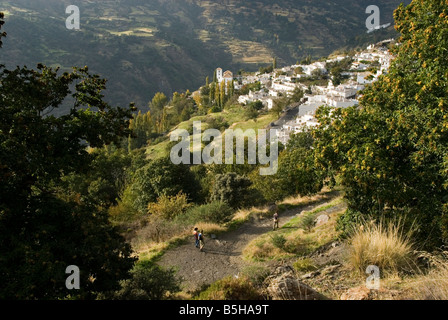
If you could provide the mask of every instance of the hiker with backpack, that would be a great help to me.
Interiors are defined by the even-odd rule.
[[[204,241],[203,230],[201,230],[198,235],[199,245],[199,246],[200,251],[204,251],[202,250],[203,248],[205,243]]]
[[[196,228],[198,227],[194,228],[194,232],[193,232],[195,240],[195,245],[198,249],[199,247],[199,242],[200,244],[199,239],[198,228]]]
[[[279,228],[278,221],[279,223],[278,219],[279,221],[278,216],[278,212],[276,211],[273,217],[274,224],[273,226],[273,230],[276,230],[274,229]]]

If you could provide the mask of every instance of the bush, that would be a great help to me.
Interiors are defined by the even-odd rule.
[[[148,204],[148,213],[151,215],[163,218],[169,220],[181,214],[187,210],[191,206],[188,202],[187,196],[181,191],[176,196],[163,195],[158,198],[156,203],[152,203]]]
[[[249,178],[237,174],[233,172],[229,172],[224,174],[217,174],[215,177],[215,182],[212,189],[211,196],[212,200],[224,201],[228,203],[232,208],[237,208],[248,204],[248,189],[252,183]]]
[[[124,191],[122,199],[127,205],[142,213],[146,213],[147,209],[148,203],[157,201],[157,198],[163,195],[168,195],[173,196],[177,194],[181,191],[186,194],[194,202],[197,196],[197,191],[200,187],[194,176],[187,165],[174,165],[169,157],[165,157],[151,161],[146,165],[136,171],[133,175],[131,182]]]
[[[223,223],[227,222],[231,220],[233,214],[233,210],[227,203],[220,201],[213,201],[207,204],[196,206],[190,208],[176,219],[177,222],[182,222],[191,224],[195,224],[198,222]]]
[[[266,278],[270,275],[270,271],[269,268],[262,266],[258,266],[250,265],[252,266],[247,266],[243,268],[242,272],[242,276],[247,278],[255,285],[261,285]]]
[[[306,232],[310,232],[314,226],[315,224],[315,214],[311,212],[309,213],[304,214],[300,221],[300,227],[306,231]]]
[[[137,231],[138,236],[135,241],[139,242],[143,242],[150,240],[158,243],[166,241],[185,232],[188,228],[183,224],[178,223],[171,221],[166,220],[160,217],[152,216],[147,220],[147,225]]]
[[[122,288],[118,291],[114,292],[111,299],[116,300],[161,300],[169,298],[171,294],[180,291],[179,281],[174,276],[175,272],[174,269],[169,269],[165,270],[158,266],[148,262],[147,262],[137,264],[131,272],[132,278],[121,282]]]
[[[283,235],[275,234],[272,238],[272,242],[274,246],[280,249],[284,249],[286,241],[287,241]]]
[[[200,300],[261,300],[265,297],[255,288],[250,280],[246,277],[235,278],[230,276],[223,279],[219,280],[214,283],[207,289],[201,293],[198,298]]]

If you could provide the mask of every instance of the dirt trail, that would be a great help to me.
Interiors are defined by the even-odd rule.
[[[264,233],[271,231],[273,226],[272,219],[268,218],[263,219],[253,218],[246,222],[236,229],[219,235],[216,239],[212,239],[209,235],[205,234],[205,245],[202,253],[195,247],[193,235],[190,242],[167,251],[159,260],[158,264],[164,267],[175,267],[177,271],[177,275],[183,278],[183,283],[186,291],[191,291],[199,288],[204,284],[209,284],[215,281],[230,275],[237,275],[244,266],[250,264],[242,259],[242,251],[249,242]],[[279,216],[279,226],[286,224],[289,220],[305,211],[309,211],[323,205],[329,204],[339,193],[333,193],[312,204],[284,211]]]

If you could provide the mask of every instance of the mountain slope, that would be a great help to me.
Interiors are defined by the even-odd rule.
[[[275,2],[264,0],[253,1],[233,0],[210,1],[206,0],[105,0],[101,1],[81,0],[76,3],[80,8],[81,30],[68,30],[65,26],[66,15],[65,8],[73,2],[66,0],[0,0],[0,10],[6,13],[5,31],[9,33],[1,52],[0,61],[10,67],[26,64],[31,67],[40,62],[66,69],[71,67],[88,65],[91,70],[109,79],[106,98],[114,104],[126,105],[129,101],[134,101],[143,108],[158,90],[170,95],[173,91],[192,90],[203,84],[206,76],[210,76],[217,66],[236,72],[242,68],[251,72],[270,63],[275,55],[279,65],[294,63],[306,56],[320,57],[342,47],[352,47],[395,35],[393,27],[366,35],[365,19],[369,16],[364,12],[370,1],[341,0],[336,1],[284,0]],[[401,1],[395,0],[385,0],[377,4],[381,10],[381,24],[393,22],[392,13]]]

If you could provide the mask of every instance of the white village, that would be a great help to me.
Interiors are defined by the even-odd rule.
[[[367,85],[377,80],[380,75],[387,73],[393,57],[387,47],[395,41],[392,39],[369,45],[366,49],[351,56],[339,55],[323,61],[319,61],[309,64],[297,64],[275,69],[268,73],[257,73],[253,75],[239,76],[233,76],[232,72],[228,70],[224,72],[221,68],[216,68],[216,75],[218,82],[230,82],[234,79],[234,88],[237,90],[248,84],[260,82],[260,91],[251,91],[245,95],[239,95],[238,102],[244,106],[256,101],[260,101],[269,111],[273,107],[275,99],[281,96],[290,96],[297,87],[301,89],[306,93],[299,105],[296,117],[280,125],[271,127],[276,130],[280,142],[286,145],[291,133],[296,133],[319,124],[314,116],[318,107],[322,105],[341,108],[357,105],[360,92]],[[331,63],[338,62],[351,58],[350,70],[345,70],[340,74],[346,79],[336,86],[331,76],[326,86],[314,85],[307,85],[301,82],[301,79],[305,79],[316,74],[330,74],[326,67]],[[372,72],[371,66],[375,67]]]

